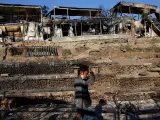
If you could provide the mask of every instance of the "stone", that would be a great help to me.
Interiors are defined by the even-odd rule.
[[[72,54],[71,51],[72,50],[66,49],[62,49],[62,56],[67,56]]]
[[[70,115],[68,114],[70,113],[67,113],[63,115],[63,118],[68,119]]]
[[[116,75],[116,78],[119,79],[123,79],[126,78],[124,79],[135,78],[139,78],[138,74],[132,74],[134,73],[130,74],[124,74]]]
[[[155,56],[156,58],[160,58],[160,54],[155,54]]]
[[[77,76],[78,75],[78,71],[79,67],[74,67],[74,72]]]
[[[147,76],[148,75],[147,71],[142,71],[144,72],[141,72],[137,75],[143,76]]]
[[[157,72],[149,72],[147,76],[148,77],[160,77],[160,74]]]
[[[149,71],[154,72],[160,72],[160,67],[156,67],[158,68],[153,68],[149,69]]]
[[[10,75],[8,74],[1,74],[1,77],[8,77]]]
[[[89,52],[89,55],[94,55],[92,56],[100,54],[100,51],[98,50],[93,50]]]
[[[100,73],[99,72],[99,70],[98,66],[91,66],[91,70],[96,74]]]
[[[127,51],[125,47],[123,46],[121,46],[120,49],[122,52],[126,52]]]

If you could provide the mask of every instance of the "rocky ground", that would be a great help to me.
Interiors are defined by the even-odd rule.
[[[39,97],[46,97],[51,99],[55,99],[65,101],[71,104],[75,103],[74,102],[74,94],[73,89],[74,81],[76,78],[76,72],[78,63],[88,64],[96,74],[96,80],[94,84],[90,86],[91,92],[92,90],[91,96],[94,104],[98,104],[99,100],[103,99],[108,102],[113,102],[116,95],[116,101],[137,101],[138,104],[142,99],[145,103],[141,106],[156,106],[154,105],[160,106],[159,100],[160,96],[160,55],[160,38],[146,38],[136,39],[126,38],[124,39],[100,40],[77,41],[73,42],[66,41],[62,42],[38,42],[32,43],[28,42],[20,43],[12,43],[11,47],[12,46],[61,46],[62,48],[59,52],[59,56],[37,57],[27,57],[22,55],[12,56],[8,53],[0,66],[1,67],[0,72],[1,73],[0,84],[1,96],[4,91],[8,96],[16,97],[14,96],[32,97],[30,98]],[[48,117],[52,115],[52,112],[48,114],[44,113],[34,112],[35,116],[41,117],[42,115],[47,117],[43,119],[48,119]],[[4,46],[1,49],[2,60],[4,56]],[[152,101],[149,105],[146,101],[150,100]],[[28,116],[31,116],[35,117],[32,114]],[[41,119],[39,118],[35,118],[36,120]]]

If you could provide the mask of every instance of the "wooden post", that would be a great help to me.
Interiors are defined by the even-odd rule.
[[[11,14],[10,23],[14,22],[13,21],[13,12],[11,12],[10,16]],[[13,11],[13,7],[11,10]]]
[[[90,17],[91,20],[91,11],[89,11]]]
[[[52,32],[53,36],[55,36],[55,22],[53,22],[53,32],[52,30],[53,34]]]
[[[28,23],[28,14],[26,10],[26,20]]]
[[[129,13],[131,14],[131,9],[129,5]],[[132,37],[132,24],[131,26],[131,32],[130,33]],[[132,15],[130,15],[130,16],[131,16]]]
[[[133,18],[133,13],[131,8],[130,6],[130,10],[132,18]]]
[[[101,21],[100,19],[100,34],[102,34],[102,30]]]
[[[62,36],[60,37],[64,37],[63,36],[62,24],[60,24],[60,27],[62,31]]]
[[[55,18],[55,6],[54,8],[54,20]]]
[[[18,21],[19,23],[20,21],[19,14],[19,10],[18,12],[18,19],[17,17]]]
[[[129,5],[129,15],[130,13],[131,14],[131,10]],[[131,16],[131,15],[130,15],[130,16]]]
[[[81,36],[83,36],[83,31],[82,20],[81,23]]]
[[[22,25],[23,23],[23,40],[25,37],[25,26],[23,21]]]
[[[152,37],[152,33],[153,27],[151,22],[151,28],[150,37]]]
[[[68,9],[67,7],[67,9],[67,20],[69,16]]]
[[[75,36],[77,36],[76,24],[76,20],[75,23]]]
[[[145,22],[145,38],[146,36],[146,20]]]
[[[42,7],[41,10],[41,22],[43,26],[43,18],[42,11]],[[51,17],[51,16],[50,15],[50,17]]]
[[[120,7],[121,15],[122,17],[122,4]]]

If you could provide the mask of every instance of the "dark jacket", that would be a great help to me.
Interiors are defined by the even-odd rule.
[[[80,78],[76,80],[74,85],[75,89],[75,96],[76,108],[80,109],[84,109],[89,107],[91,104],[91,100],[88,88],[88,85],[93,83],[95,80],[94,74],[91,74],[89,78],[84,80],[83,80]]]

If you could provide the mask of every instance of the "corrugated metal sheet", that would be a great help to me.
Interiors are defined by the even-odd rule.
[[[53,46],[55,47],[49,46],[36,46],[32,47],[27,47],[27,56],[29,57],[38,56],[36,57],[47,56],[58,56],[58,48],[60,47],[57,47]]]

